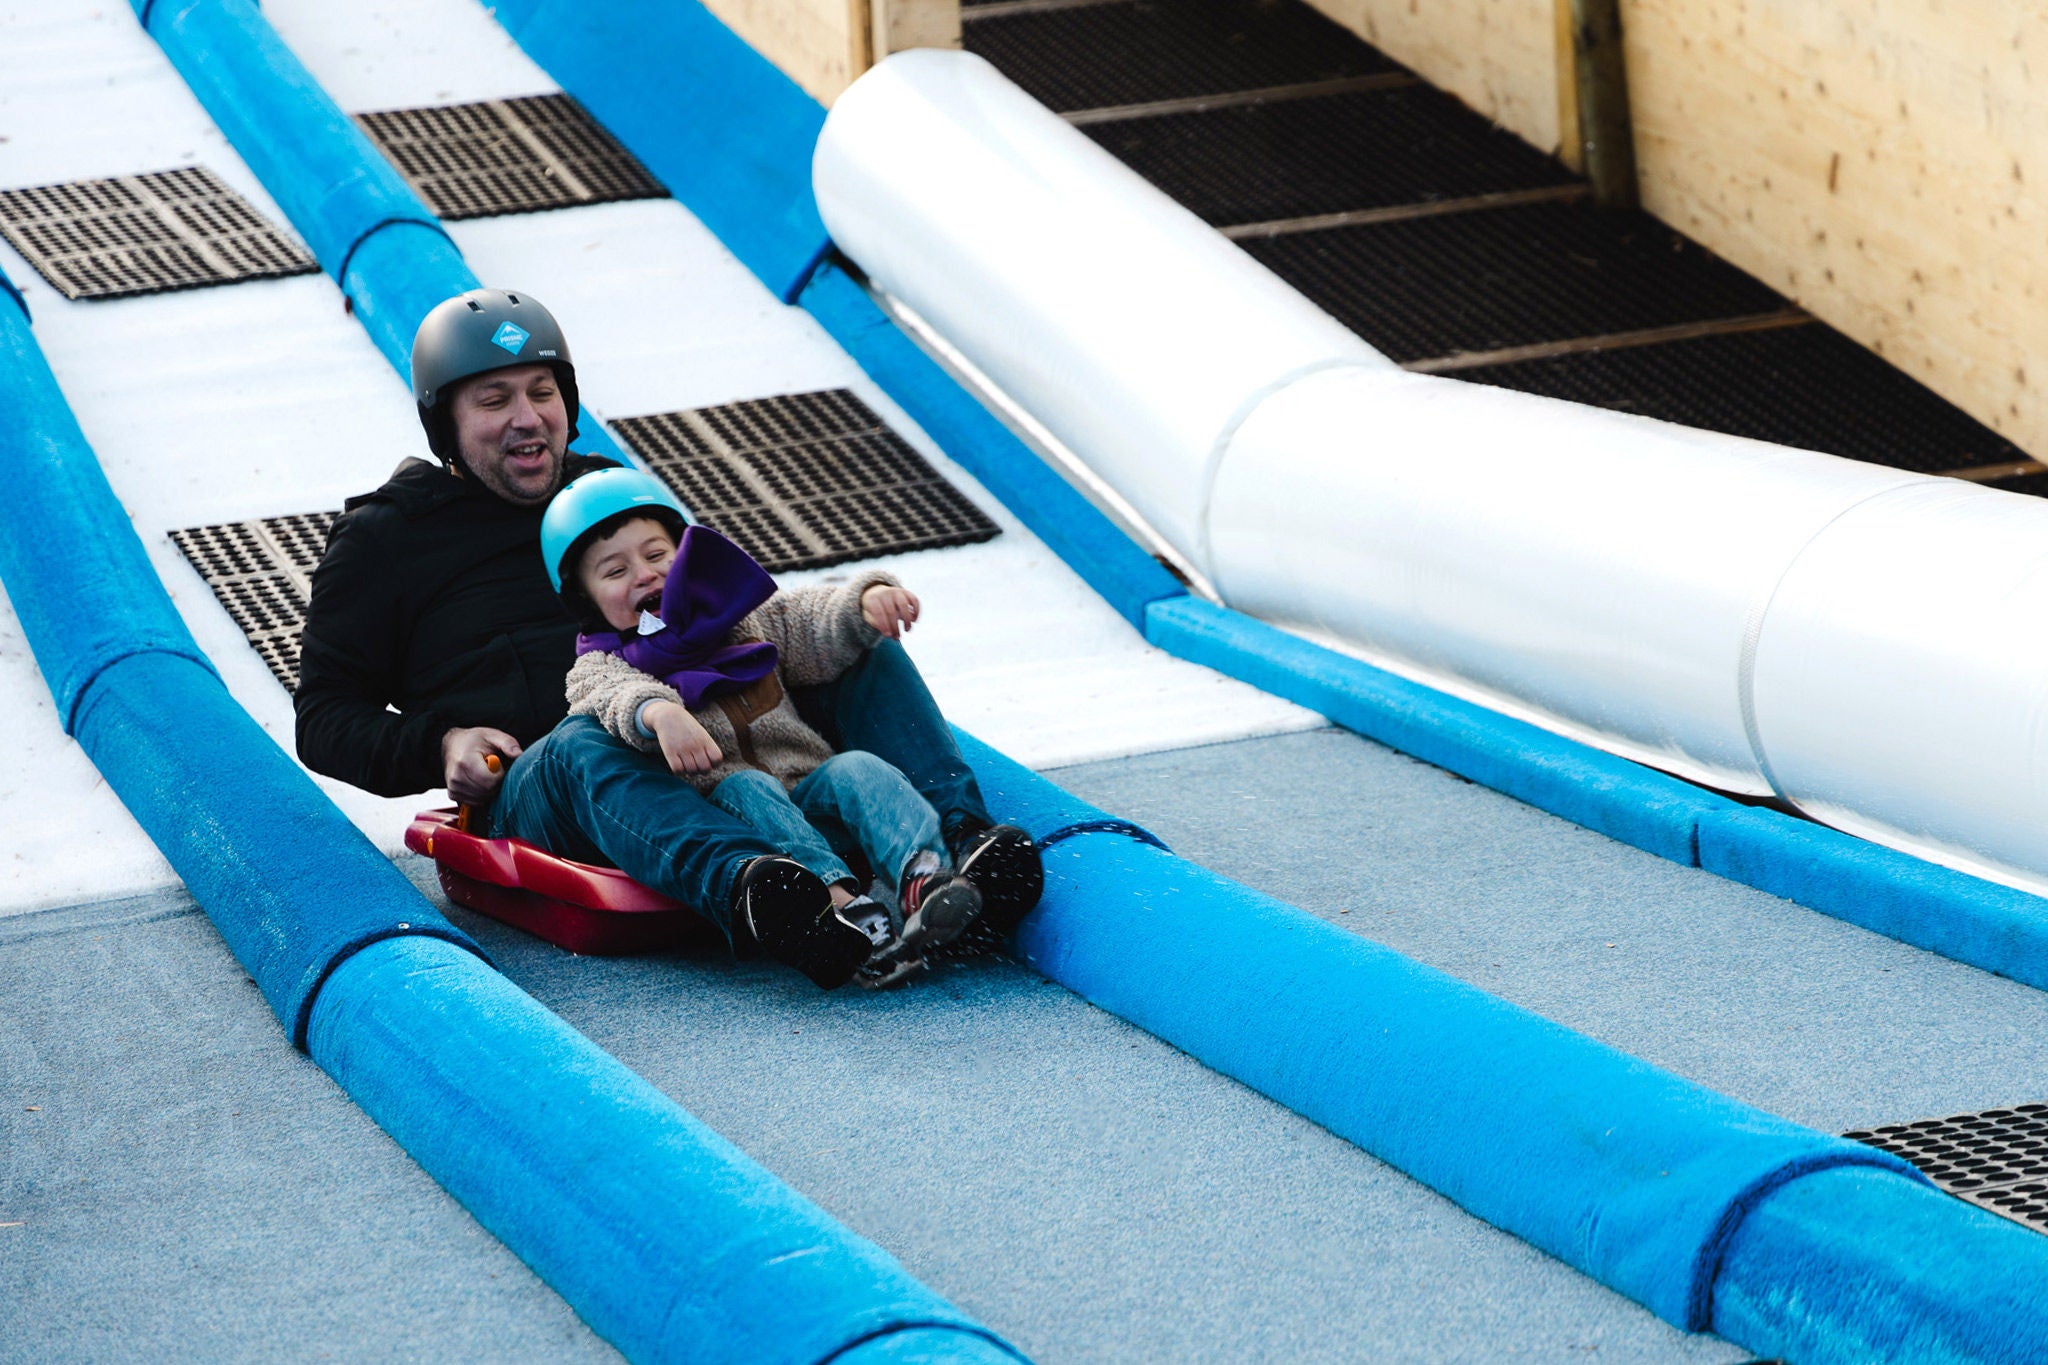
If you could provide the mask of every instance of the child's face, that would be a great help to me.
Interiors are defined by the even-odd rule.
[[[578,571],[579,583],[609,625],[620,631],[635,627],[642,610],[659,612],[660,597],[677,547],[669,532],[658,520],[637,517],[592,544],[583,555]]]

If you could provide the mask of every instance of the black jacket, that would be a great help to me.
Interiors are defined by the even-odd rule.
[[[549,583],[538,546],[542,507],[520,508],[425,461],[407,460],[379,490],[348,501],[315,574],[301,645],[301,681],[295,696],[297,752],[309,768],[385,796],[406,795],[443,785],[441,739],[450,728],[485,725],[505,730],[527,746],[548,732],[567,714],[563,680],[573,660],[577,628]],[[614,462],[571,454],[566,478]]]

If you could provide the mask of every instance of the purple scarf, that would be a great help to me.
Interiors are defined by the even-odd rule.
[[[706,697],[741,690],[772,673],[777,663],[777,648],[766,640],[732,646],[724,643],[731,629],[776,593],[776,584],[766,571],[739,547],[703,525],[686,526],[661,596],[661,630],[643,636],[635,629],[579,634],[576,655],[601,651],[620,655],[635,667],[676,687],[686,707],[696,709]]]

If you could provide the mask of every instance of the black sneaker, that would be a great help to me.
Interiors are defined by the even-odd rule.
[[[768,955],[798,970],[820,987],[829,990],[847,982],[875,949],[867,933],[837,914],[825,882],[793,860],[776,854],[755,858],[742,869],[731,896],[734,924],[744,926]]]
[[[953,850],[956,873],[976,886],[983,904],[982,923],[1006,937],[1040,900],[1045,880],[1038,850],[1028,835],[1016,826],[1003,824],[977,829],[960,837]]]
[[[928,971],[928,964],[923,956],[895,941],[878,949],[858,970],[852,980],[863,989],[878,990],[894,988],[910,978]]]
[[[982,911],[982,899],[973,883],[951,872],[933,871],[907,877],[898,893],[898,903],[905,924],[899,941],[905,948],[918,952],[948,943],[960,934]]]

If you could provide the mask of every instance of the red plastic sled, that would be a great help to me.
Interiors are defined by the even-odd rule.
[[[513,838],[486,839],[459,829],[457,809],[424,811],[413,820],[404,837],[408,848],[434,859],[442,887],[451,901],[516,927],[580,955],[624,955],[666,948],[715,937],[715,930],[693,911],[637,882],[619,870],[570,861]]]

